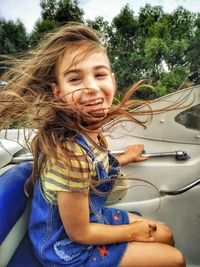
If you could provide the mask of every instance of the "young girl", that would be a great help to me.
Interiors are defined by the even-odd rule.
[[[133,106],[132,102],[124,102],[116,107],[112,106],[113,98],[116,91],[116,84],[105,48],[96,33],[88,27],[78,24],[69,24],[48,37],[29,58],[18,60],[13,67],[7,87],[1,93],[1,128],[7,127],[9,122],[19,120],[23,115],[22,124],[27,126],[37,128],[36,134],[32,141],[32,152],[34,156],[33,172],[26,185],[26,191],[30,193],[33,186],[34,188],[29,227],[29,233],[35,254],[43,266],[49,267],[54,266],[88,266],[153,267],[172,267],[185,266],[182,254],[174,246],[172,234],[166,225],[120,210],[104,206],[109,193],[113,187],[121,166],[137,161],[146,160],[141,156],[143,145],[128,146],[122,155],[117,159],[112,156],[108,149],[106,141],[101,132],[101,127],[104,123],[118,115],[123,114],[136,121],[126,108]]]

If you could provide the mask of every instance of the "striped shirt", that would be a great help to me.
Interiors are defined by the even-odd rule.
[[[63,164],[59,162],[55,162],[51,164],[48,161],[41,174],[41,179],[43,192],[46,198],[51,202],[56,202],[57,196],[57,191],[65,191],[69,192],[74,191],[89,190],[89,181],[92,179],[96,179],[97,175],[95,166],[81,145],[74,141],[66,141],[66,147],[73,152],[76,157],[70,159],[70,163],[71,167],[67,169]],[[108,152],[107,148],[108,146],[106,141],[103,135],[99,133],[99,141],[100,145],[96,144],[88,135],[83,135],[88,145],[92,150],[94,154],[97,161],[102,161],[104,167],[106,171],[108,171],[109,165]]]

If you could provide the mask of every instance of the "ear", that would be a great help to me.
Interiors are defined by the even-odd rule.
[[[57,83],[53,83],[51,84],[52,88],[52,91],[54,96],[56,97],[60,97],[60,89],[59,85],[55,84]]]

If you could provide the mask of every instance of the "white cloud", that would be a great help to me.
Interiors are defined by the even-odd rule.
[[[175,10],[178,6],[182,6],[186,9],[192,12],[199,12],[200,10],[200,4],[199,0],[162,0],[162,4],[164,11],[169,12],[169,13]]]
[[[10,19],[15,21],[19,18],[23,23],[25,25],[28,32],[31,32],[36,21],[40,16],[40,13],[41,9],[39,3],[40,5],[40,0],[1,0],[0,9],[0,16],[6,19],[6,20]]]
[[[117,15],[119,12],[122,6],[125,5],[123,0],[118,0],[116,4],[116,0],[103,0],[99,1],[91,0],[89,1],[88,1],[84,4],[82,6],[84,10],[85,14],[85,19],[93,19],[98,16],[100,16],[104,17],[105,20],[111,21],[113,17]]]
[[[147,3],[153,6],[158,5],[162,6],[164,11],[169,13],[174,11],[177,7],[181,5],[182,6],[188,10],[194,12],[200,12],[200,0],[142,0],[138,1],[128,0],[100,0],[102,1],[96,0],[84,0],[80,1],[80,6],[84,9],[85,15],[85,19],[93,19],[98,16],[101,16],[105,18],[105,20],[111,21],[113,17],[115,17],[120,11],[122,7],[123,7],[128,3],[130,7],[134,12],[137,15],[141,7],[145,6]]]

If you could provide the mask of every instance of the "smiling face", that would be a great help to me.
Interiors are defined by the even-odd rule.
[[[110,63],[106,54],[103,50],[98,50],[85,54],[83,48],[79,48],[69,53],[69,50],[66,51],[61,59],[58,64],[57,69],[57,76],[58,84],[53,86],[53,92],[56,97],[62,97],[66,102],[70,104],[74,104],[81,110],[83,115],[83,119],[87,124],[94,123],[99,120],[104,118],[106,114],[112,103],[115,91],[115,81],[114,76],[111,71]]]

